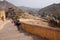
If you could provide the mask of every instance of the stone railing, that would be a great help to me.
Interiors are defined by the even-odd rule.
[[[40,25],[38,26],[39,25],[34,25],[30,23],[30,24],[22,22],[21,21],[21,25],[22,29],[28,32],[41,37],[45,38],[49,40],[60,40],[60,28],[47,27],[44,27]]]

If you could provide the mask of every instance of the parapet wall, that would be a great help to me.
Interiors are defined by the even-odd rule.
[[[28,32],[41,37],[46,38],[50,40],[60,40],[60,28],[47,27],[38,26],[38,25],[29,24],[22,22],[21,21],[21,25],[22,29]]]

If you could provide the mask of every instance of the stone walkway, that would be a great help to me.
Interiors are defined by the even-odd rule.
[[[6,20],[4,21],[0,20],[0,31],[3,29],[5,24],[9,22],[10,22],[10,20]]]
[[[4,24],[4,28],[0,31],[0,40],[45,40],[40,38],[39,38],[26,32],[23,32],[21,29],[20,32],[17,30],[16,26],[15,26],[10,22],[8,23],[5,25]]]

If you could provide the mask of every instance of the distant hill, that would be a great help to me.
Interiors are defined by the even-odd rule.
[[[58,4],[53,4],[46,7],[39,10],[38,14],[39,16],[42,15],[46,16],[47,15],[53,14],[54,15],[58,15],[56,16],[60,15],[60,3]]]
[[[24,11],[30,13],[28,14],[36,15],[37,15],[37,14],[40,9],[38,8],[33,8],[21,6],[18,7],[18,8]]]
[[[25,11],[33,10],[38,11],[39,11],[39,8],[33,8],[21,6],[17,7]]]
[[[4,9],[6,11],[9,9],[7,8],[12,8],[18,10],[20,9],[11,3],[7,1],[0,1],[0,10]]]

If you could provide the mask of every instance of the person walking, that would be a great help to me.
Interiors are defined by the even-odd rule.
[[[16,25],[18,30],[19,32],[20,30],[21,26],[20,28],[21,24],[20,21],[18,19],[14,21],[14,25]]]

